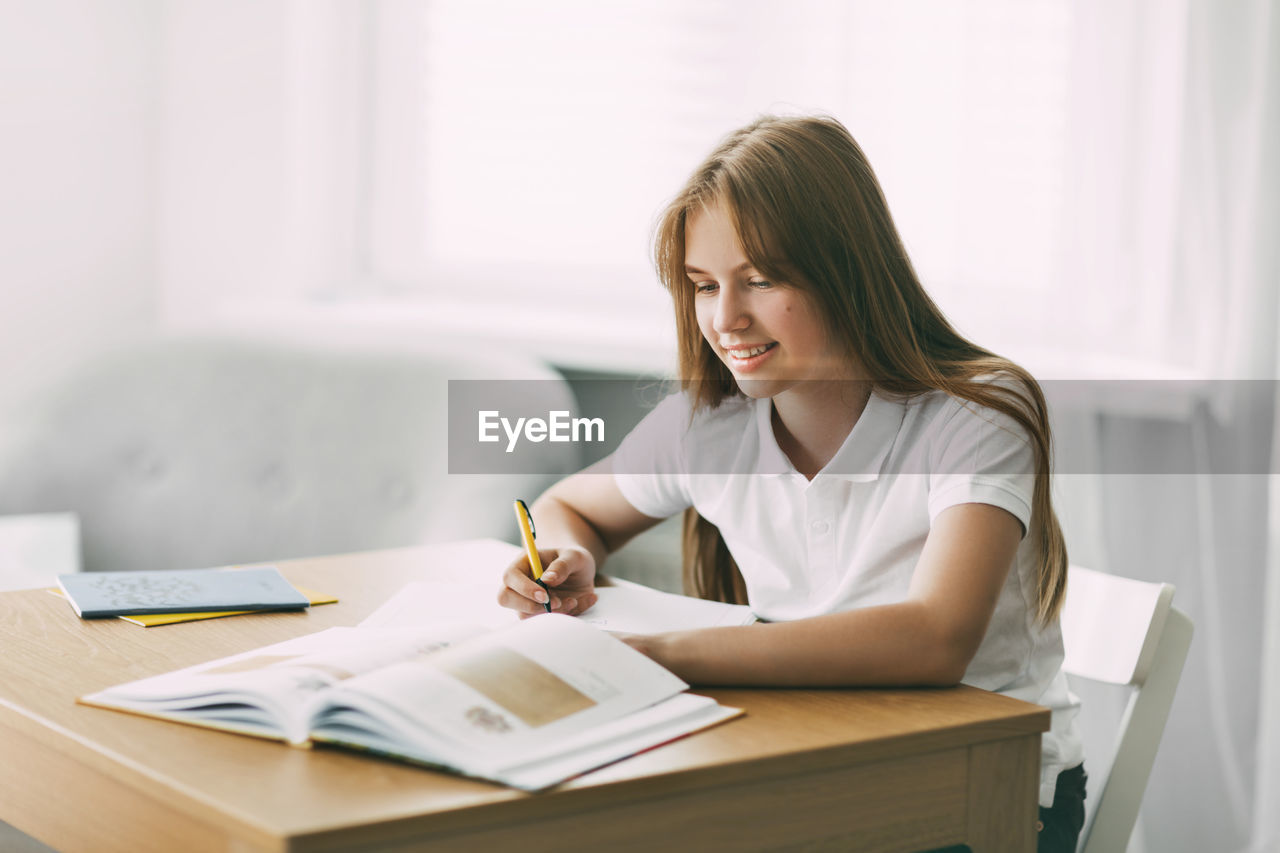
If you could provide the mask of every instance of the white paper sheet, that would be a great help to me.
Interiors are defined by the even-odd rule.
[[[587,623],[611,632],[644,634],[696,628],[749,624],[757,620],[748,607],[708,601],[663,592],[627,581],[613,580],[612,585],[597,588],[598,602],[578,618]],[[364,627],[410,627],[437,621],[460,621],[496,628],[514,623],[519,617],[497,604],[495,587],[443,582],[421,581],[406,586],[360,624]]]

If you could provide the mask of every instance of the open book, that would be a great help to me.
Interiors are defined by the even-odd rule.
[[[79,699],[83,703],[301,744],[311,741],[344,745],[535,791],[741,714],[706,697],[683,693],[689,685],[621,641],[572,617],[549,613],[496,631],[453,623],[406,628],[333,628],[201,665],[112,687]]]

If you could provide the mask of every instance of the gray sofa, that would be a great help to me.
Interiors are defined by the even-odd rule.
[[[460,342],[424,346],[328,331],[322,335],[162,337],[113,351],[75,369],[21,407],[0,417],[0,515],[71,511],[79,518],[85,571],[209,567],[488,536],[515,540],[511,499],[532,499],[557,476],[576,469],[578,458],[571,445],[558,448],[539,474],[449,475],[447,391],[449,379],[482,379],[545,383],[538,392],[571,408],[572,392],[557,372],[524,358],[470,347]]]

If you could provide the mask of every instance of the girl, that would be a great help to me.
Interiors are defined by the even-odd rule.
[[[551,609],[575,615],[592,606],[594,575],[608,553],[664,518],[684,510],[686,590],[703,597],[750,604],[762,623],[626,638],[632,645],[690,683],[783,686],[945,685],[963,682],[1051,707],[1054,722],[1042,741],[1040,850],[1072,851],[1083,820],[1083,754],[1072,724],[1077,705],[1060,670],[1062,648],[1057,616],[1064,594],[1068,555],[1050,501],[1050,431],[1041,389],[1025,370],[967,341],[953,329],[923,289],[910,263],[870,166],[848,131],[834,119],[765,117],[731,134],[700,167],[662,215],[656,232],[655,263],[675,305],[682,390],[651,411],[609,459],[552,487],[534,506],[549,592],[533,583],[525,556],[507,568],[499,601],[525,615]]]

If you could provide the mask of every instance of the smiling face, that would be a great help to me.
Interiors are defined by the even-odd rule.
[[[795,286],[767,280],[746,257],[727,212],[719,205],[691,211],[685,228],[686,273],[694,289],[694,304],[698,326],[711,348],[732,373],[740,389],[750,397],[765,398],[800,389],[803,381],[851,378],[849,360],[830,345],[829,336],[811,296]]]

